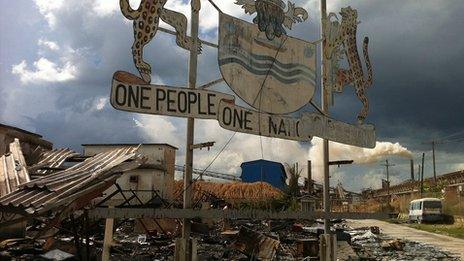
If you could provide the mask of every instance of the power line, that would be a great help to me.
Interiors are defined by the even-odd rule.
[[[464,130],[460,131],[459,131],[455,133],[449,135],[441,138],[442,139],[437,139],[440,140],[445,140],[451,137],[456,136],[460,134],[464,134]]]
[[[196,181],[201,177],[216,160],[225,149],[230,143],[237,132],[234,132],[227,142],[226,143],[221,149],[213,158],[211,161],[203,171],[200,175],[199,175],[186,187],[181,191],[183,192],[177,195],[183,194],[195,181]],[[184,174],[185,176],[185,173]]]

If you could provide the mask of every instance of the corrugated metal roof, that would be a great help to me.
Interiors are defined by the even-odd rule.
[[[56,168],[60,167],[64,163],[66,159],[80,155],[74,151],[67,148],[63,148],[61,149],[57,149],[50,151],[46,151],[42,152],[37,163],[33,165],[28,168],[29,172],[36,172],[36,174],[42,174],[40,175],[47,174],[53,172],[53,170],[39,170],[42,168]]]
[[[97,197],[92,192],[101,190],[112,185],[120,175],[121,172],[136,168],[147,160],[137,153],[138,147],[123,147],[98,154],[65,170],[59,171],[23,184],[22,184],[18,190],[0,198],[0,211],[33,215],[42,213],[46,211],[70,204],[74,201],[82,197],[92,195],[92,197]]]
[[[22,153],[19,141],[20,140],[16,139],[11,143],[9,144],[9,148],[10,152],[0,157],[0,197],[2,197],[17,190],[20,185],[30,181],[30,179],[27,168],[26,162]]]

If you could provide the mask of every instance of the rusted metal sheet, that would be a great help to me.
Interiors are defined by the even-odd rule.
[[[74,202],[81,200],[84,196],[90,201],[89,194],[93,198],[97,196],[93,191],[102,191],[115,182],[122,172],[136,168],[142,164],[146,160],[137,153],[138,147],[125,147],[101,153],[94,156],[65,170],[59,171],[26,183],[22,184],[18,190],[0,198],[0,211],[18,213],[24,215],[38,215],[49,210],[55,209],[61,206],[67,206]]]
[[[4,155],[0,157],[0,197],[2,197],[13,192],[17,190],[20,185],[30,181],[29,173],[28,172],[26,162],[22,153],[21,147],[18,139],[14,139],[14,141],[9,144],[9,153]]]
[[[287,36],[268,40],[264,34],[259,32],[258,26],[220,12],[218,61],[223,78],[236,94],[251,106],[261,111],[277,114],[281,114],[293,112],[299,109],[309,102],[315,93],[316,69],[316,57],[315,44]]]

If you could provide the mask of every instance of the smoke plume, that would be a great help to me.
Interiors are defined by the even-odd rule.
[[[412,153],[406,148],[399,143],[395,143],[378,141],[375,148],[371,149],[363,148],[341,144],[339,143],[329,142],[329,157],[330,161],[343,160],[354,160],[354,164],[365,164],[374,163],[384,159],[387,156],[396,156],[408,158],[412,158]],[[309,151],[309,157],[312,162],[313,170],[313,179],[321,181],[323,176],[322,167],[322,152],[323,142],[321,138],[313,137],[311,146],[312,145]]]

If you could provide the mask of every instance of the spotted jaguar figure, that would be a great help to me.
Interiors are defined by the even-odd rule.
[[[129,0],[120,0],[120,7],[123,15],[129,20],[133,20],[134,40],[132,47],[132,52],[135,65],[144,81],[150,84],[151,80],[151,66],[143,60],[143,47],[151,41],[158,30],[159,20],[160,19],[175,28],[176,34],[176,44],[187,50],[190,50],[193,44],[192,39],[186,35],[187,29],[187,19],[183,14],[164,8],[167,0],[142,0],[138,8],[133,10],[129,4]],[[200,7],[200,1],[196,0],[192,0],[192,7],[194,11],[199,11]],[[198,51],[201,52],[201,47],[198,43]]]
[[[368,53],[368,45],[369,41],[368,37],[365,37],[363,43],[363,54],[367,71],[367,76],[365,76],[357,48],[357,37],[356,39],[358,21],[357,18],[357,11],[349,6],[345,8],[342,8],[340,13],[341,17],[341,22],[336,21],[328,24],[329,28],[328,32],[335,32],[334,35],[328,35],[327,37],[326,46],[328,50],[334,50],[333,59],[344,53],[347,59],[349,67],[348,69],[335,68],[334,72],[335,74],[334,90],[340,92],[341,92],[346,85],[352,84],[354,85],[356,94],[362,103],[363,107],[357,117],[360,124],[363,124],[368,113],[369,107],[366,91],[373,84],[372,68]],[[333,12],[329,16],[336,16]]]

